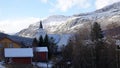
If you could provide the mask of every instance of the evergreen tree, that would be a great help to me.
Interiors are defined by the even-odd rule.
[[[48,58],[50,59],[54,54],[56,50],[56,45],[55,41],[53,37],[51,37],[50,39],[49,37],[49,42],[48,49],[49,53],[48,51]]]
[[[91,30],[91,40],[94,41],[98,41],[102,40],[103,36],[104,38],[103,33],[101,29],[100,24],[99,25],[96,21],[93,25],[93,26]]]
[[[104,38],[103,33],[101,29],[100,24],[99,24],[96,22],[95,22],[92,27],[91,30],[91,39],[94,43],[95,47],[94,51],[95,61],[94,60],[96,68],[100,68],[100,65],[103,65],[101,63],[103,62],[99,59],[103,57],[102,55],[101,57],[101,50],[105,49],[104,48],[104,44],[103,39]]]
[[[46,33],[44,40],[44,45],[48,47],[49,44],[50,46],[49,39],[49,38],[47,34]]]
[[[56,45],[55,40],[52,36],[49,40],[50,45]]]
[[[44,44],[43,45],[44,41],[42,36],[40,36],[39,41],[39,45],[37,46],[43,46]]]
[[[34,38],[33,41],[32,45],[36,47],[38,44],[38,42],[36,38]]]

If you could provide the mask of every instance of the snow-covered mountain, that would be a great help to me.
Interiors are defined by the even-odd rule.
[[[117,22],[119,25],[120,19],[119,21],[120,17],[120,2],[117,3],[115,3],[111,5],[105,7],[101,9],[97,10],[93,12],[80,14],[75,15],[71,16],[67,16],[59,15],[50,16],[43,20],[43,24],[44,28],[47,32],[48,33],[58,33],[56,34],[63,33],[68,33],[75,32],[75,31],[80,29],[83,24],[93,23],[95,21],[99,22],[102,25],[103,29],[107,29],[104,27],[111,23]],[[38,31],[39,22],[38,22],[34,24],[31,24],[28,28],[23,30],[18,33],[19,36],[34,36],[36,32],[37,29]]]
[[[119,21],[120,23],[120,2],[116,2],[118,3],[115,3],[111,5],[105,7],[101,9],[97,10],[93,12],[85,13],[78,14],[71,16],[56,15],[50,16],[45,19],[41,20],[43,21],[43,25],[45,30],[48,34],[54,34],[52,35],[56,34],[60,35],[62,37],[63,35],[63,38],[65,34],[70,34],[79,30],[81,30],[79,29],[83,27],[87,27],[87,26],[92,24],[93,22],[97,22],[101,24],[103,29],[105,30],[107,25],[111,23],[116,23],[120,24]],[[38,22],[34,24],[32,24],[26,29],[21,30],[18,34],[17,32],[17,35],[25,37],[33,37],[35,36],[39,26],[39,22]],[[88,25],[86,26],[83,25]]]
[[[43,27],[47,33],[51,33],[50,34],[55,32],[58,26],[62,25],[60,24],[65,24],[63,23],[67,21],[66,20],[70,18],[68,15],[68,17],[61,15],[52,15],[54,16],[50,16],[42,21]],[[37,34],[35,33],[38,31],[39,27],[39,22],[38,22],[34,24],[32,24],[26,29],[21,30],[18,34],[17,32],[17,35],[22,36],[28,37],[32,37]]]

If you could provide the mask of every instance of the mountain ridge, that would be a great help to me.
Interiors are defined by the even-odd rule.
[[[71,16],[57,15],[50,16],[42,20],[43,21],[43,25],[45,30],[48,34],[61,34],[61,35],[74,33],[81,29],[82,28],[86,26],[84,25],[88,25],[85,27],[89,27],[90,29],[90,25],[94,22],[97,22],[101,24],[102,29],[104,30],[108,29],[105,27],[112,23],[118,23],[116,24],[120,25],[119,21],[120,22],[119,18],[120,20],[120,2],[116,2],[118,3],[115,3],[111,5],[105,7],[92,12],[80,14]],[[18,36],[29,37],[34,37],[36,35],[36,31],[37,31],[39,26],[39,22],[38,22],[34,24],[32,24],[26,29],[22,30],[18,33],[17,34]]]

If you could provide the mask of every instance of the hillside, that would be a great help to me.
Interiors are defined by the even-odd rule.
[[[70,33],[75,32],[85,25],[85,24],[89,25],[94,22],[96,21],[100,23],[101,24],[103,29],[107,29],[105,28],[108,24],[113,23],[118,23],[119,25],[120,19],[119,21],[120,15],[120,2],[116,3],[115,3],[109,6],[107,6],[101,9],[97,10],[93,12],[80,14],[75,15],[71,16],[56,15],[50,16],[43,20],[43,24],[44,28],[47,32],[48,33],[53,34]],[[34,24],[32,24],[26,29],[21,30],[18,34],[17,32],[17,35],[25,37],[33,37],[36,33],[37,29],[38,31],[39,22],[38,22]]]

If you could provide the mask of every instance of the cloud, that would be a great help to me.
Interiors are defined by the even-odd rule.
[[[95,5],[97,10],[98,9],[99,9],[111,4],[116,3],[114,2],[119,2],[120,0],[96,0]]]
[[[30,18],[21,19],[23,18],[19,19],[11,20],[6,20],[0,21],[0,31],[4,31],[5,33],[12,34],[18,32],[23,29],[28,27],[29,25],[37,22],[41,20],[38,18],[28,17]]]
[[[70,9],[74,7],[75,8],[79,8],[77,7],[82,8],[87,8],[91,6],[91,5],[88,0],[56,0],[56,2],[54,3],[52,3],[53,9],[50,10],[54,11],[59,10],[63,12],[65,12]]]

